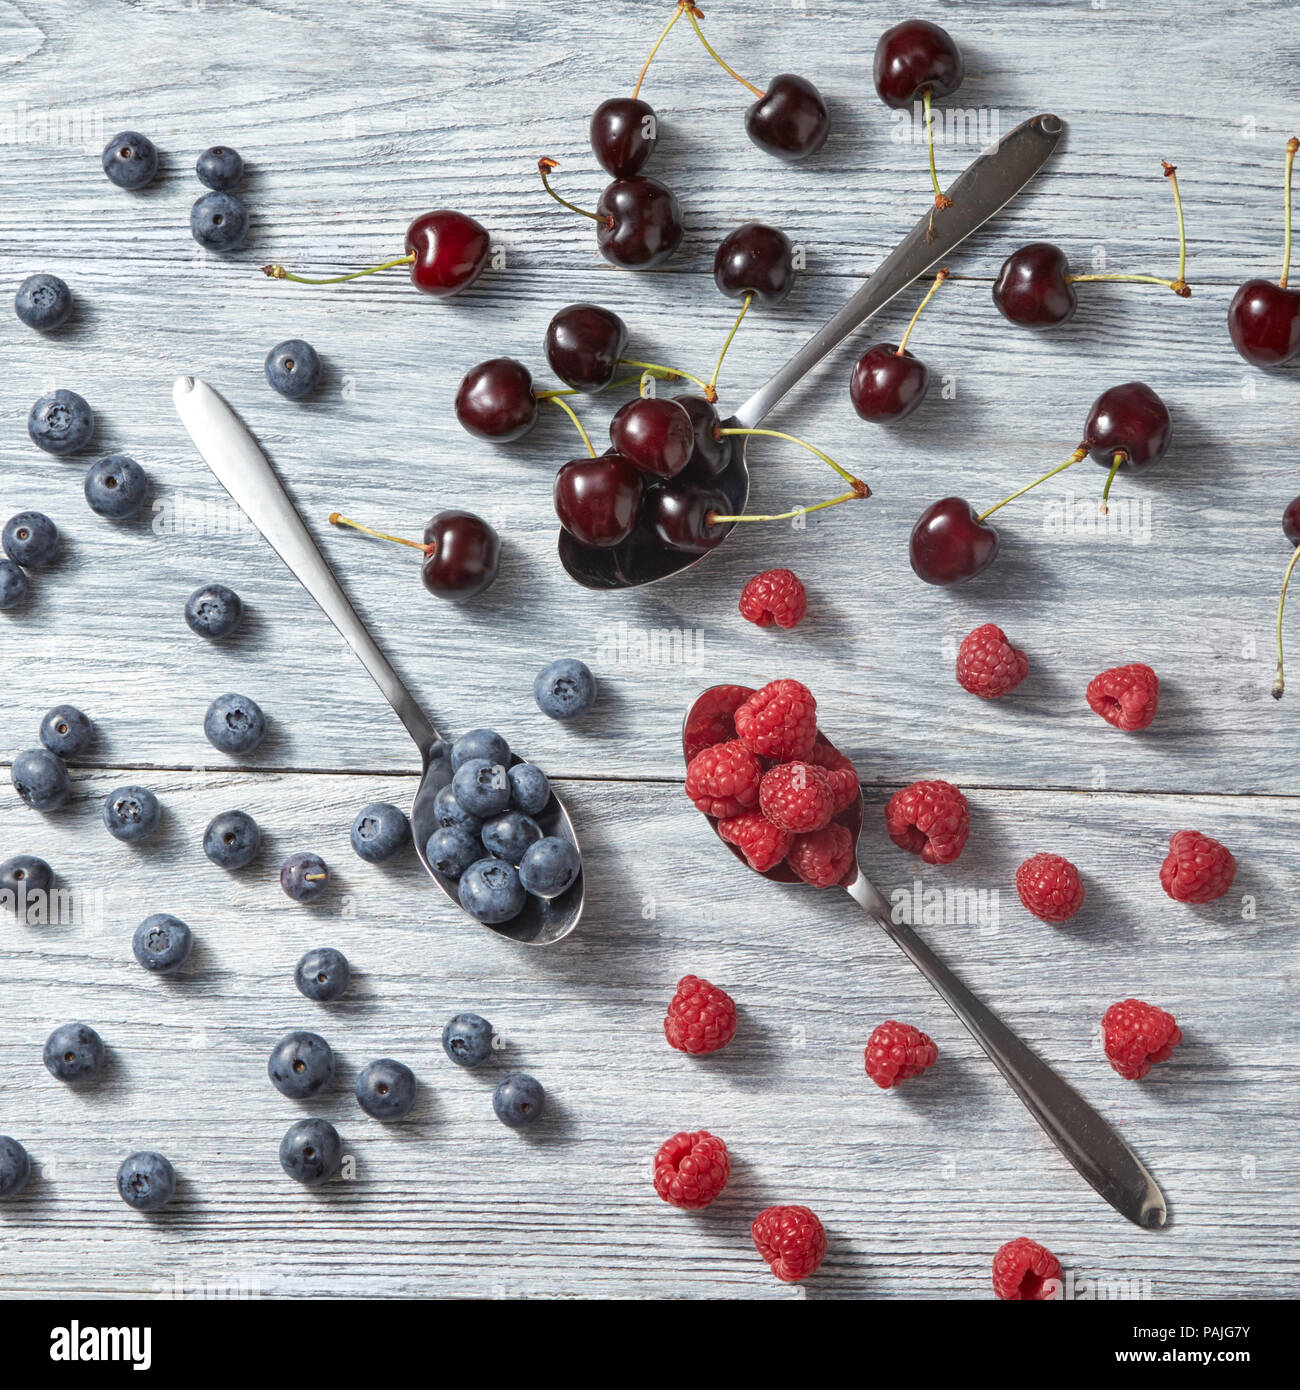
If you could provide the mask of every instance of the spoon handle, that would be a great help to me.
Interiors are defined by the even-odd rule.
[[[238,505],[307,590],[365,666],[424,756],[440,737],[357,614],[270,463],[237,414],[219,394],[203,380],[179,376],[172,387],[176,409],[206,463]]]
[[[1127,1219],[1145,1228],[1163,1226],[1167,1215],[1164,1195],[1146,1168],[1105,1119],[994,1014],[958,978],[907,925],[894,922],[882,896],[861,873],[848,889],[849,893],[906,954],[956,1014],[1021,1099],[1042,1129],[1093,1188]]]

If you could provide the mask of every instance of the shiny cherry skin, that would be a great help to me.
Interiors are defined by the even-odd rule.
[[[627,345],[628,331],[623,319],[611,311],[591,303],[575,303],[561,310],[550,320],[545,337],[545,352],[550,367],[566,385],[585,393],[596,393],[606,388],[614,380]]]
[[[950,585],[970,579],[990,565],[998,554],[999,536],[992,526],[980,520],[974,508],[964,499],[947,496],[924,510],[913,529],[910,540],[910,559],[913,570],[925,582],[936,585]]]
[[[681,405],[670,399],[647,396],[629,401],[614,415],[609,428],[610,439],[615,451],[643,472],[662,479],[673,478],[687,466],[695,445],[695,433],[691,417]]]
[[[1123,455],[1125,465],[1135,469],[1143,468],[1159,460],[1167,450],[1171,437],[1172,427],[1169,411],[1158,395],[1146,383],[1130,382],[1107,390],[1098,397],[1090,411],[1085,425],[1084,440],[1092,458],[1100,465],[1111,469],[1116,454]]]
[[[657,538],[670,549],[692,553],[702,553],[715,547],[727,533],[728,523],[712,524],[707,520],[711,513],[725,515],[729,514],[729,504],[724,494],[714,488],[684,479],[676,479],[653,489],[646,497],[644,514],[646,523]]]
[[[771,81],[764,96],[753,103],[746,112],[745,125],[750,139],[764,151],[786,162],[797,162],[814,154],[824,145],[830,130],[829,113],[820,92],[811,82],[794,74],[780,74]]]
[[[589,129],[591,147],[601,167],[614,178],[624,178],[638,174],[648,161],[657,141],[657,120],[652,107],[644,101],[636,98],[613,98],[601,103],[592,116]]]
[[[437,597],[459,603],[488,589],[497,576],[501,541],[495,529],[481,518],[467,511],[448,510],[436,514],[425,527],[424,544],[433,548],[422,564],[422,578],[426,588]]]
[[[1228,311],[1229,332],[1234,346],[1243,359],[1255,366],[1272,367],[1287,363],[1300,354],[1300,290],[1282,287],[1268,280],[1254,279],[1243,284],[1235,294]]]
[[[452,210],[440,210],[419,215],[408,227],[405,238],[405,252],[416,257],[411,265],[411,279],[418,290],[437,297],[447,297],[460,293],[475,281],[487,265],[490,251],[490,240],[486,229],[474,219]]]
[[[1296,496],[1288,505],[1283,514],[1283,526],[1284,534],[1293,546],[1300,546],[1300,496]]]
[[[614,179],[603,191],[597,205],[597,244],[603,256],[614,265],[628,269],[652,269],[666,261],[681,243],[684,229],[679,205],[675,196],[664,184],[643,175]]]
[[[594,458],[581,457],[565,464],[557,474],[554,486],[555,510],[562,526],[580,543],[597,548],[613,547],[626,538],[637,525],[643,494],[642,475],[631,462],[613,451]]]
[[[470,370],[462,380],[455,399],[455,411],[458,421],[471,434],[501,442],[507,442],[520,438],[534,426],[538,413],[538,402],[534,394],[531,374],[522,363],[510,358],[494,358],[479,364]]]
[[[950,35],[938,25],[924,20],[909,20],[894,26],[882,34],[876,48],[873,71],[875,86],[879,97],[889,106],[898,109],[905,108],[922,99],[924,89],[929,87],[933,99],[945,97],[958,88],[963,80],[964,66],[960,51]]]
[[[672,398],[686,410],[692,422],[695,443],[687,466],[702,476],[715,476],[721,473],[733,459],[734,438],[720,436],[721,421],[716,408],[701,395],[682,394]]]
[[[994,303],[1005,318],[1018,325],[1035,329],[1051,327],[1065,322],[1072,317],[1077,307],[1077,298],[1073,285],[1068,281],[1069,268],[1064,252],[1051,243],[1039,242],[1029,244],[1013,252],[1004,262],[992,290]]]
[[[748,222],[733,230],[721,243],[715,255],[713,273],[716,286],[727,297],[742,298],[751,293],[764,304],[777,304],[787,296],[794,284],[793,251],[789,239],[779,229],[757,222]]]
[[[895,345],[882,343],[871,347],[859,359],[851,376],[850,394],[855,410],[862,419],[876,423],[889,424],[903,420],[920,405],[928,388],[928,368],[906,348],[900,355]]]

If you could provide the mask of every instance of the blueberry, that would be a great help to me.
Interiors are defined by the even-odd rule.
[[[221,192],[228,191],[237,186],[243,174],[243,161],[238,152],[228,147],[214,146],[202,152],[196,161],[195,172],[200,183],[212,190]]]
[[[342,1141],[335,1127],[324,1119],[315,1118],[299,1121],[287,1130],[280,1144],[279,1159],[284,1172],[294,1180],[308,1186],[320,1185],[330,1180],[339,1171],[342,1161]]]
[[[456,826],[444,826],[435,831],[426,842],[426,857],[431,866],[438,872],[448,877],[457,878],[473,863],[482,857],[483,845],[478,837],[466,829]]]
[[[299,1030],[287,1034],[275,1045],[268,1062],[268,1074],[272,1083],[282,1094],[291,1099],[300,1100],[316,1095],[333,1080],[335,1069],[333,1052],[327,1041],[316,1033]]]
[[[528,815],[535,816],[541,813],[549,802],[550,796],[549,781],[540,768],[528,763],[519,763],[509,768],[508,773],[511,786],[511,799],[514,807]]]
[[[552,662],[539,673],[534,682],[534,695],[540,710],[551,718],[565,720],[585,714],[595,703],[597,692],[596,680],[589,668],[582,662],[572,658],[562,658]]]
[[[0,610],[11,609],[22,603],[28,593],[29,583],[24,571],[15,563],[7,558],[0,558]]]
[[[385,802],[367,804],[358,814],[351,828],[350,837],[353,849],[363,859],[372,863],[381,863],[390,860],[409,844],[411,837],[410,827],[407,817],[398,807]]]
[[[220,751],[232,754],[250,753],[260,744],[266,733],[266,720],[259,706],[252,700],[239,694],[227,693],[214,699],[207,710],[204,721],[204,733],[211,744]]]
[[[123,520],[135,516],[144,504],[148,483],[146,473],[135,460],[124,454],[114,454],[98,460],[87,471],[84,483],[84,495],[89,506],[98,515],[115,520]]]
[[[194,633],[209,638],[219,638],[229,635],[238,625],[242,615],[242,602],[234,591],[220,583],[210,583],[195,589],[186,601],[184,612],[185,622]]]
[[[139,1211],[154,1212],[165,1206],[176,1193],[176,1175],[173,1166],[165,1156],[153,1151],[141,1151],[129,1155],[119,1167],[116,1180],[119,1194],[127,1205]]]
[[[449,783],[439,790],[434,801],[434,812],[438,824],[443,827],[452,827],[462,829],[477,838],[483,823],[482,818],[471,814],[462,807],[456,799],[453,785]]]
[[[260,847],[260,830],[252,817],[239,809],[218,814],[210,821],[205,831],[203,842],[204,853],[212,862],[225,869],[234,870],[243,868],[255,858]]]
[[[321,367],[319,356],[311,345],[299,338],[280,342],[267,353],[264,366],[267,381],[275,391],[289,399],[298,400],[312,392],[319,382]]]
[[[28,418],[28,433],[33,442],[46,452],[57,455],[67,455],[84,448],[89,442],[94,432],[95,416],[89,404],[77,393],[64,389],[58,389],[39,398],[32,406]]]
[[[454,742],[451,753],[451,763],[453,771],[458,770],[467,760],[482,759],[508,767],[510,762],[510,749],[505,739],[493,730],[485,728],[479,728],[467,732]]]
[[[127,843],[135,843],[145,840],[157,830],[161,817],[161,807],[155,795],[146,788],[128,785],[114,789],[105,800],[102,813],[105,826],[115,838]]]
[[[336,948],[324,947],[306,952],[297,963],[294,978],[297,989],[306,997],[318,1002],[331,1002],[344,994],[350,982],[350,967],[346,956]]]
[[[503,764],[480,758],[473,758],[463,763],[454,775],[451,785],[456,800],[463,809],[473,815],[482,818],[498,814],[508,806],[510,797],[510,784],[506,768]]]
[[[55,811],[67,801],[71,788],[67,769],[60,757],[42,747],[21,752],[14,757],[11,767],[11,779],[18,794],[27,804],[40,811]]]
[[[0,864],[0,905],[4,906],[26,921],[31,921],[34,915],[38,921],[48,921],[50,916],[48,896],[53,884],[53,872],[47,862],[33,855],[18,854]]]
[[[390,1058],[380,1058],[366,1065],[358,1075],[355,1087],[356,1098],[362,1109],[372,1117],[382,1122],[389,1122],[403,1119],[413,1107],[416,1099],[416,1079],[411,1069],[402,1063]]]
[[[75,756],[80,753],[89,741],[92,733],[91,721],[81,711],[69,705],[60,705],[49,711],[42,720],[39,732],[40,741],[49,751],[65,759]]]
[[[517,866],[529,846],[542,839],[542,830],[532,818],[516,810],[509,810],[485,822],[481,837],[483,846],[493,855]]]
[[[16,1196],[24,1189],[30,1175],[30,1160],[25,1148],[16,1140],[6,1135],[0,1135],[0,1200]]]
[[[192,236],[204,249],[222,253],[237,250],[246,240],[248,228],[248,213],[241,201],[228,192],[211,192],[199,198],[191,208],[190,223]]]
[[[80,1023],[69,1023],[58,1028],[48,1037],[43,1050],[44,1064],[53,1076],[64,1082],[76,1082],[88,1079],[98,1073],[104,1063],[105,1051],[101,1037],[90,1026]]]
[[[536,1079],[526,1074],[515,1073],[502,1080],[495,1089],[493,1096],[493,1107],[498,1118],[511,1128],[521,1128],[533,1125],[541,1116],[545,1106],[545,1091]]]
[[[128,190],[137,190],[146,186],[154,179],[158,168],[158,154],[151,140],[138,132],[125,131],[114,137],[105,147],[102,157],[103,171],[115,185]]]
[[[192,947],[192,933],[187,924],[172,915],[160,913],[149,916],[136,928],[132,943],[133,952],[140,965],[150,972],[168,974],[179,970],[189,958]]]
[[[499,924],[514,918],[524,907],[525,894],[514,866],[500,859],[483,857],[463,872],[459,882],[459,900],[462,906],[479,921],[490,924]]]
[[[445,1026],[442,1035],[442,1044],[447,1056],[460,1066],[471,1068],[479,1066],[491,1056],[493,1049],[493,1028],[489,1021],[474,1013],[461,1013],[452,1018]]]
[[[280,883],[283,891],[297,902],[310,902],[321,896],[328,884],[328,869],[324,861],[316,854],[309,852],[299,852],[291,855],[284,861],[280,873]]]
[[[37,273],[26,278],[17,291],[14,304],[16,314],[25,325],[40,331],[51,331],[61,326],[69,317],[72,311],[72,298],[67,285],[60,277],[46,273]]]
[[[55,523],[44,514],[34,511],[26,511],[14,515],[5,525],[0,541],[7,556],[15,563],[30,568],[41,568],[51,560],[57,548],[59,533]]]
[[[557,837],[546,837],[529,846],[525,851],[519,864],[520,882],[526,891],[535,896],[549,899],[559,896],[574,882],[581,867],[581,859],[575,846],[567,840]]]

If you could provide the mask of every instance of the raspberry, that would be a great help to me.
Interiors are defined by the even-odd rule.
[[[802,583],[790,569],[779,568],[765,571],[751,579],[744,587],[739,602],[739,611],[745,619],[761,627],[770,626],[774,623],[781,628],[794,628],[805,614],[807,605],[806,593]]]
[[[798,1282],[812,1275],[822,1262],[826,1249],[825,1229],[816,1214],[803,1205],[769,1207],[759,1213],[752,1223],[751,1232],[757,1252],[768,1264],[774,1276],[783,1282]]]
[[[678,1133],[664,1143],[655,1156],[653,1167],[654,1188],[662,1199],[675,1207],[694,1210],[708,1206],[723,1190],[729,1178],[730,1164],[725,1142],[705,1131]]]
[[[790,868],[805,882],[817,888],[826,888],[840,883],[855,870],[854,840],[851,831],[845,826],[835,822],[820,830],[795,837],[786,856]]]
[[[750,867],[761,873],[769,871],[785,859],[791,844],[791,835],[768,821],[760,810],[750,809],[735,816],[719,820],[716,827],[724,840],[740,849]]]
[[[968,838],[969,818],[966,798],[956,786],[942,780],[919,781],[896,792],[887,804],[885,813],[889,836],[895,845],[912,853],[919,853],[926,863],[947,864],[958,858]]]
[[[851,760],[828,742],[818,741],[805,760],[824,769],[834,798],[833,814],[837,815],[846,810],[858,800],[860,795],[858,776]]]
[[[957,680],[963,689],[982,698],[997,698],[1016,688],[1028,675],[1028,660],[1026,654],[1009,643],[1002,629],[991,623],[986,623],[969,633],[959,647],[956,666]]]
[[[1106,721],[1125,731],[1135,731],[1147,727],[1155,717],[1158,702],[1159,682],[1155,672],[1145,664],[1136,663],[1104,671],[1092,679],[1085,694],[1089,706]]]
[[[704,979],[687,974],[680,980],[664,1021],[664,1030],[668,1043],[677,1050],[696,1055],[714,1052],[725,1046],[734,1037],[737,1026],[736,1006],[730,996]]]
[[[762,769],[755,756],[736,739],[704,749],[695,755],[688,765],[685,781],[686,793],[700,811],[715,817],[730,817],[757,803]]]
[[[1114,1070],[1127,1079],[1134,1080],[1144,1078],[1154,1064],[1166,1060],[1183,1038],[1173,1015],[1135,998],[1112,1004],[1101,1020],[1104,1048]]]
[[[784,761],[806,759],[816,740],[816,702],[808,688],[791,678],[771,682],[749,697],[735,712],[736,736],[755,754]]]
[[[1236,860],[1226,847],[1209,837],[1193,830],[1182,830],[1171,836],[1169,852],[1161,867],[1159,876],[1162,887],[1170,897],[1182,902],[1205,903],[1223,896],[1231,887],[1236,871]]]
[[[881,1088],[887,1089],[921,1074],[938,1059],[937,1047],[929,1036],[910,1025],[890,1020],[877,1026],[869,1037],[864,1056],[866,1074]]]
[[[1015,1301],[1045,1301],[1057,1298],[1061,1285],[1061,1266],[1058,1259],[1043,1246],[1025,1237],[1021,1237],[1003,1244],[995,1254],[992,1269],[993,1288],[997,1299]]]
[[[1016,873],[1016,889],[1022,903],[1029,912],[1046,922],[1059,923],[1072,918],[1083,905],[1085,890],[1076,867],[1062,856],[1048,853],[1038,853],[1021,863]]]
[[[778,828],[797,834],[820,830],[828,824],[833,813],[834,799],[825,771],[806,762],[786,762],[764,773],[759,787],[759,804],[764,815]]]
[[[715,687],[695,705],[684,732],[684,753],[688,762],[703,749],[735,738],[734,712],[754,692],[751,688],[735,685]]]

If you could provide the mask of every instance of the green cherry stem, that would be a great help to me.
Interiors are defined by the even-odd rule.
[[[1179,262],[1177,278],[1170,280],[1156,276],[1132,274],[1100,274],[1066,275],[1068,283],[1103,282],[1156,284],[1168,288],[1181,297],[1190,298],[1191,290],[1185,279],[1186,261],[1186,240],[1184,214],[1176,174],[1176,167],[1162,160],[1164,175],[1169,181],[1174,197],[1178,225],[1179,243]]]
[[[418,550],[427,556],[434,553],[434,547],[373,529],[348,518],[337,512],[329,513],[328,521],[331,525],[349,527],[371,536]]]
[[[596,458],[596,452],[589,437],[576,413],[566,400],[562,399],[559,392],[538,393],[538,399],[546,399],[559,408],[567,414],[580,435],[586,448],[589,457]]]
[[[1125,460],[1126,456],[1122,451],[1117,451],[1113,456],[1112,464],[1105,483],[1099,509],[1102,516],[1108,515],[1108,500],[1111,487],[1119,469]]]
[[[864,483],[861,490],[855,489],[823,502],[806,507],[798,507],[781,514],[762,515],[748,514],[729,516],[711,512],[706,515],[706,523],[710,525],[721,523],[750,522],[766,522],[788,520],[835,506],[847,501],[862,499],[870,495],[869,490]]]
[[[739,314],[735,320],[715,363],[708,385],[707,390],[712,395],[706,393],[706,397],[711,402],[716,401],[716,385],[723,362],[735,336],[754,299],[754,295],[751,291],[746,296]]]
[[[690,0],[679,0],[679,12],[684,11],[702,45],[712,58],[731,76],[760,100],[764,98],[766,93],[749,82],[727,64],[710,45],[698,22],[698,18],[703,16],[703,12]]]
[[[934,194],[934,205],[937,210],[947,210],[953,206],[953,200],[942,192],[937,177],[933,131],[932,97],[931,88],[927,86],[922,93],[924,120],[926,131],[929,168]]]
[[[1275,699],[1281,699],[1284,691],[1282,619],[1289,583],[1297,562],[1300,558],[1300,546],[1297,546],[1287,567],[1279,599],[1276,623],[1276,641],[1278,658],[1275,678],[1272,688],[1272,694]]]
[[[1293,136],[1287,143],[1284,176],[1285,216],[1284,247],[1282,273],[1279,282],[1279,288],[1288,288],[1292,241],[1292,183],[1293,167],[1297,151],[1300,150],[1300,138]]]
[[[602,220],[599,216],[568,201],[555,192],[549,180],[549,171],[558,167],[558,162],[548,157],[543,157],[538,160],[538,171],[545,189],[552,198],[562,206],[599,224]],[[605,219],[607,226],[613,226],[613,218]]]
[[[353,280],[398,266],[411,264],[416,256],[412,253],[354,273],[322,278],[309,278],[288,272],[281,264],[269,264],[261,267],[263,273],[269,278],[311,285],[328,285]]]
[[[1088,451],[1085,444],[1081,444],[1067,460],[1035,480],[1006,497],[979,515],[978,520],[982,522],[1003,506],[1021,496],[1084,458]]]
[[[637,99],[648,70],[660,47],[681,16],[684,7],[679,2],[671,18],[655,42],[638,76],[632,95],[633,100]]]
[[[830,466],[838,475],[856,489],[864,489],[856,495],[866,496],[870,495],[870,490],[865,483],[852,475],[822,450],[802,439],[787,433],[769,429],[732,427],[716,430],[719,437],[743,436],[757,436],[781,439],[803,447]]]
[[[909,339],[922,312],[943,282],[948,278],[950,273],[947,268],[941,268],[937,273],[933,283],[915,312],[896,350],[896,355],[903,356]]]
[[[654,377],[662,379],[681,379],[688,380],[699,386],[706,399],[711,403],[717,400],[716,390],[698,377],[684,371],[657,364],[630,359],[620,358],[619,364],[640,368],[642,375],[648,373]]]

